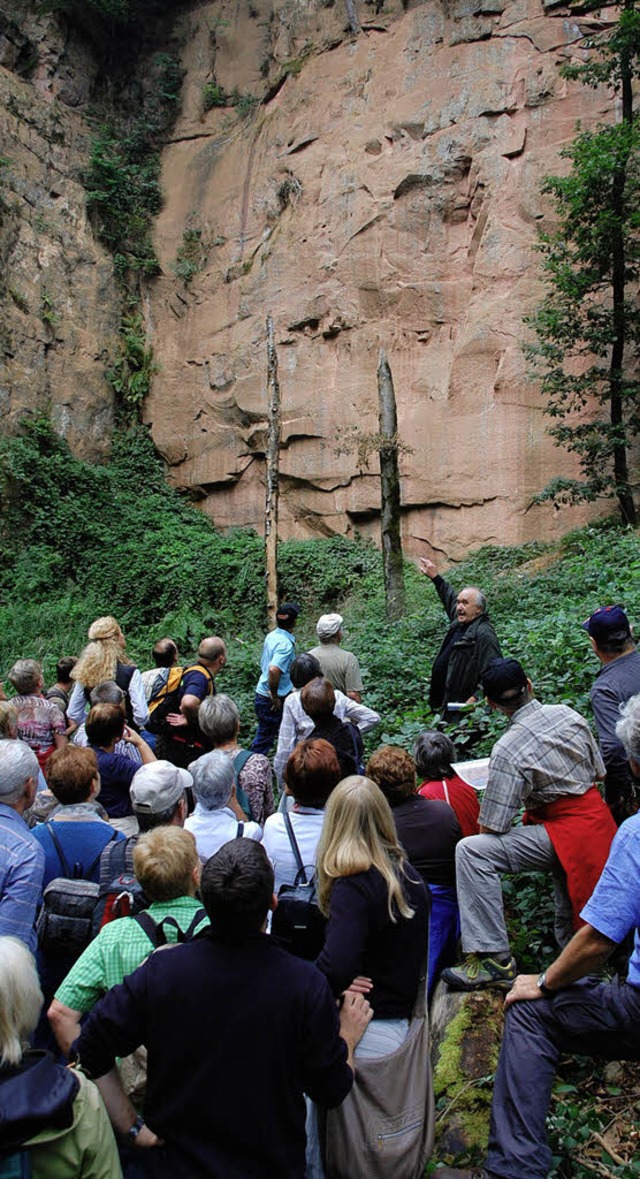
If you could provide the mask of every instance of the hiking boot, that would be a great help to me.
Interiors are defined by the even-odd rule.
[[[517,975],[517,968],[515,959],[511,956],[508,963],[503,965],[491,957],[477,954],[469,954],[461,966],[443,969],[441,977],[450,988],[455,990],[470,991],[489,987],[493,987],[506,991],[510,990]]]

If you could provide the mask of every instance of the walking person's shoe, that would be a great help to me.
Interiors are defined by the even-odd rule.
[[[510,990],[517,975],[517,967],[515,959],[512,955],[508,962],[504,964],[489,956],[472,953],[467,955],[463,964],[456,967],[450,967],[443,970],[441,977],[450,988],[455,990],[470,991],[492,987],[506,991]]]

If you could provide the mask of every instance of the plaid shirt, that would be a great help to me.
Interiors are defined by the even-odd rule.
[[[120,983],[146,959],[152,949],[149,939],[134,918],[124,917],[114,920],[105,926],[78,959],[55,994],[56,1000],[75,1011],[87,1013],[110,988]],[[201,904],[195,897],[183,896],[166,902],[155,902],[149,906],[148,913],[158,924],[164,917],[173,916],[183,932],[187,930]],[[176,930],[169,925],[165,927],[168,942],[177,942]],[[205,916],[198,927],[198,933],[210,924]]]
[[[508,731],[495,744],[490,758],[488,782],[481,806],[479,824],[497,833],[506,833],[522,804],[531,810],[566,795],[582,795],[599,779],[604,778],[604,765],[595,740],[585,719],[569,707],[562,705],[541,705],[536,699],[514,712]]]

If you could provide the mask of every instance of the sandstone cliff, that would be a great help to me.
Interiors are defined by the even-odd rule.
[[[612,117],[612,97],[561,81],[558,66],[581,50],[588,22],[536,0],[429,0],[404,12],[395,1],[380,11],[361,3],[362,34],[350,37],[343,7],[325,0],[226,1],[202,5],[189,16],[183,112],[164,157],[165,208],[157,223],[156,243],[164,273],[150,291],[149,319],[160,370],[145,411],[175,481],[198,491],[205,508],[219,524],[260,524],[264,502],[265,314],[272,313],[276,325],[284,414],[282,530],[287,537],[359,530],[376,535],[379,497],[376,470],[357,472],[353,457],[335,457],[336,430],[353,424],[375,430],[377,409],[375,375],[379,345],[387,350],[397,387],[400,432],[415,452],[403,460],[404,535],[407,552],[434,550],[454,559],[481,542],[514,543],[577,525],[584,514],[529,506],[536,491],[570,464],[545,435],[545,418],[522,359],[523,319],[541,296],[534,242],[545,211],[538,189],[542,175],[559,168],[558,151],[572,139],[578,118],[586,126]],[[221,89],[264,98],[244,119],[234,107],[202,113],[202,86],[215,80]],[[185,285],[173,273],[185,232],[199,240],[201,270]]]
[[[78,454],[102,459],[108,455],[113,423],[113,398],[105,377],[105,363],[120,319],[111,258],[98,246],[87,217],[85,194],[81,179],[89,151],[89,130],[83,112],[91,90],[95,67],[83,44],[52,17],[40,16],[26,0],[0,2],[0,264],[0,410],[5,422],[15,423],[26,410],[50,411],[53,423]]]

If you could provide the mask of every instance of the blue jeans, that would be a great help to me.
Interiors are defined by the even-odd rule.
[[[280,697],[281,705],[277,711],[273,709],[270,697],[261,695],[256,693],[254,700],[254,706],[258,722],[258,728],[251,746],[251,752],[268,755],[276,743],[282,718],[284,702],[284,697]]]
[[[553,1157],[546,1138],[546,1119],[558,1058],[564,1053],[595,1056],[613,1060],[640,1060],[640,991],[617,979],[605,985],[593,979],[585,979],[547,999],[518,1002],[508,1008],[493,1095],[488,1157],[485,1166],[490,1179],[547,1179]]]

